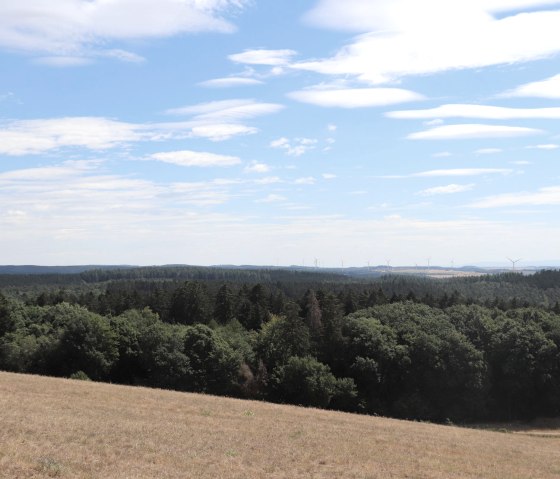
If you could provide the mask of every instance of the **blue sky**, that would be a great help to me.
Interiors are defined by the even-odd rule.
[[[506,257],[523,258],[525,264],[560,260],[560,0],[321,0],[298,2],[251,0],[20,0],[0,0],[0,264],[312,264],[316,257],[322,266],[381,264],[406,265],[441,264],[507,263]]]

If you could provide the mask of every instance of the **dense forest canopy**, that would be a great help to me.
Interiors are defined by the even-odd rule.
[[[371,279],[309,271],[219,268],[167,267],[93,270],[67,274],[0,275],[0,369],[203,392],[414,419],[465,421],[509,419],[560,414],[560,271],[542,271],[530,276],[510,274],[443,280],[394,275]]]

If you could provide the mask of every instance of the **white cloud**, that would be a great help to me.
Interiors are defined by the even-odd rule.
[[[91,54],[100,55],[99,46],[105,43],[125,40],[167,37],[183,33],[191,33],[213,31],[226,33],[234,31],[235,27],[223,18],[221,14],[227,14],[230,9],[244,7],[246,0],[159,0],[155,2],[148,0],[60,0],[47,4],[41,0],[28,0],[24,2],[0,2],[0,47],[19,51],[49,53],[64,57],[77,57]],[[108,50],[109,55],[118,56],[118,50]],[[131,57],[121,56],[126,61],[130,61]]]
[[[238,157],[214,154],[213,153],[192,151],[188,150],[181,150],[183,151],[161,152],[150,155],[151,159],[180,166],[184,166],[189,167],[193,166],[198,167],[223,167],[236,165],[241,163],[241,161]]]
[[[501,94],[502,97],[532,97],[552,99],[560,99],[560,74],[556,75],[541,81],[532,82],[521,85],[514,89]]]
[[[330,173],[325,173],[323,174],[322,175],[323,179],[324,179],[328,180],[333,179],[337,177],[337,175]]]
[[[232,138],[236,136],[240,136],[254,134],[258,132],[258,128],[235,124],[199,124],[193,123],[190,136],[200,138],[206,138],[212,141],[224,141]]]
[[[283,137],[273,141],[269,144],[271,148],[281,149],[285,150],[287,155],[297,157],[301,156],[311,150],[315,149],[318,142],[318,139],[302,138],[298,138],[290,139]]]
[[[288,93],[288,97],[300,102],[326,107],[357,108],[376,107],[421,100],[425,97],[410,90],[395,88],[353,88],[339,89],[319,87],[315,87],[309,89],[296,91]]]
[[[254,65],[281,66],[286,65],[290,62],[291,58],[297,54],[297,51],[286,49],[276,50],[258,49],[253,50],[247,50],[241,53],[233,54],[228,57],[231,61],[238,63]]]
[[[266,173],[270,171],[270,166],[266,164],[253,161],[252,163],[245,168],[245,172],[252,173]]]
[[[100,52],[93,52],[92,55],[97,56],[112,58],[125,62],[134,63],[141,63],[145,61],[145,58],[135,53],[120,49],[113,49],[109,50],[105,50]]]
[[[176,108],[167,110],[166,113],[172,115],[185,115],[192,116],[190,120],[181,124],[191,129],[191,136],[207,138],[213,141],[223,141],[239,135],[247,135],[256,133],[259,129],[242,124],[243,121],[278,112],[285,108],[281,105],[272,103],[260,103],[250,99],[231,99],[204,103]]]
[[[237,122],[243,120],[252,119],[261,116],[279,112],[284,108],[282,105],[273,103],[260,103],[250,99],[236,99],[217,101],[170,109],[166,111],[167,114],[178,115],[194,115],[193,120],[196,121],[221,122],[225,123],[230,122]]]
[[[475,151],[475,154],[479,155],[483,155],[496,154],[503,152],[503,150],[499,148],[483,148]]]
[[[497,120],[524,119],[560,119],[560,107],[536,108],[512,108],[482,105],[464,104],[447,104],[436,108],[421,110],[417,110],[395,111],[386,113],[386,116],[397,119],[464,118],[475,118]]]
[[[254,180],[254,183],[261,185],[267,185],[281,183],[282,181],[279,177],[275,176],[271,177],[267,177],[261,178]]]
[[[525,160],[515,160],[517,161],[513,161],[510,163],[517,165],[528,165],[533,164],[529,161]]]
[[[259,80],[253,78],[243,77],[226,77],[224,78],[220,78],[204,81],[198,84],[201,86],[212,88],[226,88],[244,86],[251,86],[260,85],[264,83]]]
[[[456,184],[448,184],[450,185],[436,187],[428,188],[417,193],[419,195],[424,196],[428,196],[452,194],[464,192],[469,191],[473,189],[475,185],[473,184],[462,185]]]
[[[67,117],[65,118],[12,121],[0,125],[0,153],[11,155],[33,154],[63,147],[83,147],[95,150],[107,149],[123,143],[140,140],[151,135],[140,126],[99,117]]]
[[[452,177],[457,176],[461,177],[468,176],[477,176],[489,174],[508,174],[513,171],[509,169],[483,168],[460,168],[458,169],[442,169],[432,170],[416,173],[409,176],[416,177]]]
[[[316,179],[314,177],[308,176],[310,177],[303,177],[299,178],[294,181],[294,184],[301,185],[312,185],[316,183]]]
[[[560,186],[554,186],[541,188],[535,192],[524,192],[505,194],[486,197],[469,205],[475,208],[490,208],[505,207],[528,206],[560,205]]]
[[[46,56],[44,57],[39,57],[33,60],[33,62],[40,65],[44,65],[54,67],[69,67],[89,65],[93,62],[91,58],[76,56]]]
[[[429,126],[435,126],[443,124],[445,122],[441,119],[437,118],[432,120],[426,121],[425,120],[424,125]]]
[[[538,144],[540,145],[529,146],[525,147],[528,149],[532,149],[549,150],[554,150],[560,148],[560,145],[556,144]]]
[[[350,75],[375,84],[391,81],[405,76],[432,74],[449,70],[470,69],[496,65],[518,63],[549,57],[560,52],[560,36],[556,34],[560,21],[560,11],[530,11],[533,6],[558,5],[559,1],[523,1],[506,0],[494,1],[482,0],[460,1],[438,0],[378,0],[374,2],[367,0],[321,0],[306,16],[306,21],[321,27],[363,33],[329,59],[305,61],[291,67],[332,75]],[[518,10],[515,14],[507,15],[513,10]]]
[[[237,136],[257,133],[257,128],[240,123],[240,119],[246,119],[277,110],[282,107],[251,103],[236,107],[227,108],[198,115],[189,121],[158,123],[135,124],[101,117],[71,117],[9,121],[0,123],[0,154],[17,155],[36,154],[67,147],[79,147],[94,150],[103,150],[134,142],[145,141],[159,141],[171,139],[204,138],[214,141],[222,141]]]
[[[104,173],[102,164],[75,162],[52,166],[61,169],[57,173],[50,171],[19,170],[0,174],[0,263],[27,264],[114,264],[118,263],[141,264],[224,264],[232,261],[232,250],[237,264],[271,264],[270,251],[278,252],[281,264],[298,264],[302,258],[318,258],[327,264],[330,257],[338,265],[342,253],[346,264],[363,264],[363,253],[374,243],[382,256],[370,258],[372,262],[383,263],[386,257],[398,258],[400,264],[413,264],[431,253],[434,264],[455,257],[457,264],[488,260],[503,255],[503,242],[506,237],[510,249],[526,257],[524,251],[537,251],[538,259],[554,257],[558,250],[557,242],[550,240],[560,237],[559,227],[551,223],[527,223],[470,219],[436,220],[395,216],[380,218],[351,219],[333,215],[303,215],[295,208],[292,215],[279,219],[266,215],[257,218],[230,214],[218,214],[212,209],[237,197],[235,181],[178,182],[169,184]]]
[[[496,125],[476,124],[459,124],[455,125],[448,125],[437,127],[408,135],[406,139],[417,140],[447,140],[464,139],[487,138],[505,138],[535,135],[545,133],[541,130],[532,128]]]
[[[333,124],[328,124],[327,126],[327,130],[331,132],[335,132],[337,129],[337,125]]]
[[[274,194],[269,194],[268,196],[262,199],[258,200],[256,200],[256,202],[261,203],[271,203],[284,201],[288,198],[286,198],[280,195]]]
[[[440,158],[451,157],[452,155],[451,153],[447,151],[442,151],[444,152],[438,152],[433,154],[432,156],[436,158]]]

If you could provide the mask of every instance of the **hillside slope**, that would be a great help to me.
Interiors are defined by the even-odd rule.
[[[560,478],[560,437],[556,435],[509,434],[361,416],[334,412],[174,392],[6,373],[0,373],[0,477],[11,478],[248,478],[447,478]]]

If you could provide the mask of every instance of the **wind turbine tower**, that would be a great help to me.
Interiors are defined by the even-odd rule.
[[[514,260],[508,257],[507,259],[512,263],[512,271],[515,272],[516,268],[515,268],[517,263],[522,260],[520,259],[518,259]]]

